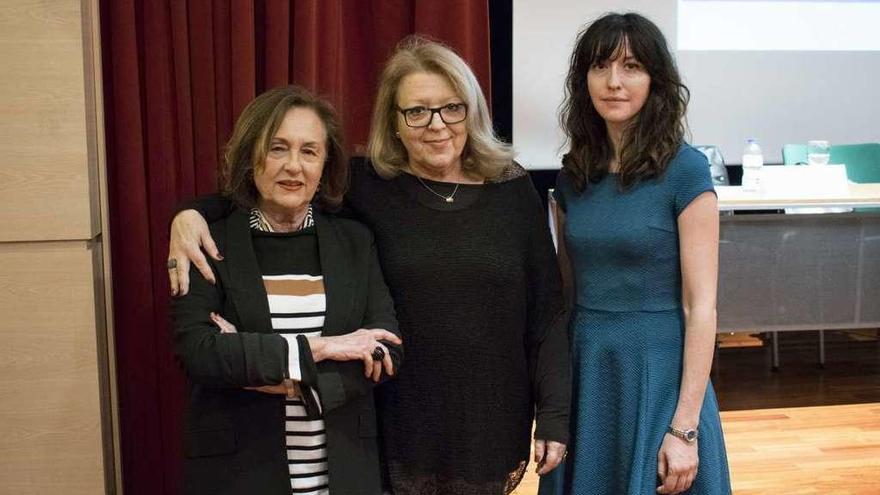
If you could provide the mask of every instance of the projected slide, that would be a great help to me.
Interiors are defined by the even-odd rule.
[[[775,50],[808,51],[871,51],[880,50],[880,36],[877,31],[880,24],[880,0],[838,0],[834,1],[788,0],[767,1],[759,0],[678,0],[678,50],[734,50],[738,51]]]

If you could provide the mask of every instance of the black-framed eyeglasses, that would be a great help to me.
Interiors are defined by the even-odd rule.
[[[450,103],[440,107],[432,108],[421,106],[417,106],[404,109],[397,107],[397,109],[404,117],[407,126],[415,128],[427,127],[431,124],[434,114],[439,114],[442,121],[447,125],[455,124],[464,121],[467,117],[467,105],[464,103]]]

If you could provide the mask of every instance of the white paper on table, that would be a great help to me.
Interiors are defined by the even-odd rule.
[[[821,198],[831,196],[846,195],[849,189],[845,166],[841,164],[829,164],[827,165],[785,166],[772,166],[763,168],[763,181],[765,194],[769,196],[782,195],[796,191],[798,196],[808,198]],[[803,207],[785,209],[786,213],[830,213],[851,211],[851,208],[829,207]]]

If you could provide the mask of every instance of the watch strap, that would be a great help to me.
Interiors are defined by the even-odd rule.
[[[698,428],[690,429],[678,429],[670,425],[668,428],[667,432],[678,438],[679,438],[688,443],[692,443],[696,441],[698,437]]]

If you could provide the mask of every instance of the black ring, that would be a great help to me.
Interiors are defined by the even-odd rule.
[[[371,355],[374,361],[381,361],[385,356],[385,352],[382,346],[376,346],[372,352]]]

